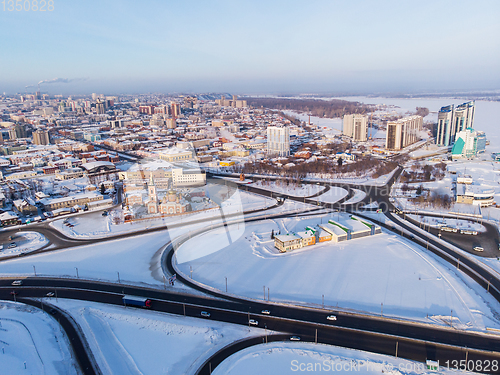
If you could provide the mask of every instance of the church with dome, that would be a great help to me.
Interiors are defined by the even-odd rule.
[[[152,172],[148,185],[148,200],[146,204],[148,214],[154,214],[171,215],[180,214],[191,211],[191,205],[178,193],[172,189],[168,190],[166,194],[160,200],[154,181]]]

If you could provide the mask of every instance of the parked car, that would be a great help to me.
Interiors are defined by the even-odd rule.
[[[14,243],[10,243],[8,246],[9,250],[10,248],[14,248],[18,246]]]
[[[15,286],[19,286],[23,285],[23,281],[21,280],[16,280],[12,282],[12,285]]]

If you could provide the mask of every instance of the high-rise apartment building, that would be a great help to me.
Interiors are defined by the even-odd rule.
[[[33,139],[33,143],[37,145],[48,145],[50,142],[49,138],[49,134],[47,130],[43,130],[39,129],[40,130],[37,130],[32,133]]]
[[[9,128],[9,139],[14,140],[14,139],[25,138],[27,137],[26,127],[25,125],[17,124]]]
[[[269,126],[267,129],[267,150],[269,154],[273,155],[286,156],[290,156],[290,145],[289,128],[285,126]]]
[[[455,141],[458,133],[468,128],[473,129],[475,110],[475,100],[461,104],[455,108],[454,105],[451,105],[441,108],[438,114],[438,126],[436,140],[436,145],[441,146],[451,146]]]
[[[177,125],[176,124],[176,119],[174,118],[167,118],[166,121],[166,127],[169,129],[175,129]]]
[[[179,103],[171,102],[171,113],[173,117],[177,117],[181,115],[181,107]]]
[[[355,141],[366,141],[368,132],[368,117],[364,115],[358,114],[353,114],[351,115],[344,115],[343,122],[343,134],[350,137]]]
[[[217,99],[215,100],[216,104],[220,105],[221,106],[226,106],[240,108],[245,108],[248,106],[246,100],[239,100],[236,95],[233,95],[231,100],[226,99],[224,95],[223,96],[222,94],[221,99]]]
[[[422,130],[423,120],[421,116],[416,115],[396,120],[398,121],[392,121],[387,123],[386,142],[386,150],[400,150],[409,145],[418,141],[419,137],[418,133]]]

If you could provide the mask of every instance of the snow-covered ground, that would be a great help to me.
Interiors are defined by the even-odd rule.
[[[299,187],[295,184],[291,184],[287,185],[286,181],[264,181],[260,180],[250,185],[252,186],[270,191],[291,195],[291,196],[306,197],[313,195],[325,189],[325,187],[323,186],[311,184],[301,184]]]
[[[398,317],[447,325],[453,315],[453,326],[483,330],[487,327],[500,328],[497,318],[499,309],[498,303],[472,280],[423,248],[394,234],[384,232],[378,235],[337,243],[327,242],[282,254],[278,253],[271,238],[271,229],[276,233],[297,232],[331,218],[343,220],[340,214],[321,217],[309,217],[262,221],[258,223],[247,224],[243,235],[229,246],[225,230],[217,229],[196,237],[179,247],[177,253],[178,269],[188,275],[192,267],[194,280],[220,290],[225,290],[225,280],[227,276],[229,293],[256,299],[263,299],[263,286],[269,288],[271,301],[321,306],[323,294],[325,307],[377,314]],[[210,250],[211,245],[226,242],[227,247]],[[229,226],[229,231],[237,231],[236,226]]]
[[[99,366],[103,374],[137,375],[178,374],[194,374],[207,358],[223,347],[238,339],[262,334],[260,329],[222,323],[212,320],[192,318],[128,307],[109,305],[85,301],[59,299],[51,302],[68,312],[81,327]]]
[[[0,260],[2,257],[6,257],[23,253],[28,253],[41,248],[50,242],[42,234],[35,232],[22,231],[17,233],[12,240],[2,244],[2,248],[0,251]],[[9,248],[9,245],[13,243],[17,246],[15,247]]]
[[[449,370],[441,366],[438,372],[427,370],[424,363],[416,362],[385,355],[377,354],[329,345],[306,343],[272,342],[272,343],[257,345],[247,348],[236,353],[225,360],[213,371],[213,375],[251,375],[258,374],[263,375],[307,373],[331,373],[348,375],[354,373],[367,374],[413,375],[450,374],[465,374],[465,372]]]
[[[57,322],[49,315],[34,307],[20,303],[0,301],[0,346],[2,351],[0,355],[0,374],[49,374],[72,375],[82,374],[74,359],[74,355],[66,335]]]
[[[354,184],[366,185],[381,186],[385,185],[396,171],[396,169],[385,175],[380,176],[376,178],[369,176],[356,177],[353,173],[352,177],[339,177],[331,178],[331,175],[323,174],[308,174],[307,179],[308,181],[321,182],[341,183]]]
[[[356,189],[352,189],[354,193],[354,195],[348,200],[343,203],[346,204],[350,204],[357,203],[361,201],[366,197],[366,193],[364,191]]]
[[[325,193],[319,196],[311,198],[311,200],[320,201],[320,202],[329,203],[333,203],[337,202],[342,199],[348,195],[348,191],[342,188],[338,187],[331,186],[329,190]]]
[[[458,229],[469,230],[480,232],[486,232],[486,227],[479,223],[466,220],[445,218],[429,217],[418,215],[411,214],[407,216],[420,223],[422,223],[431,227],[437,228],[441,226],[445,226]]]
[[[180,235],[196,227],[194,226],[169,231],[160,232],[84,246],[76,247],[19,258],[13,259],[0,263],[0,275],[28,275],[33,276],[33,266],[35,266],[37,275],[41,275],[68,277],[76,277],[76,267],[80,278],[94,279],[117,282],[119,273],[121,282],[139,285],[162,288],[164,287],[163,274],[160,265],[161,249],[170,239],[169,235],[174,236]],[[176,282],[174,289],[182,288],[182,284]]]

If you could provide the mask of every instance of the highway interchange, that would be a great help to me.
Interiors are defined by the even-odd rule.
[[[175,269],[174,250],[183,241],[211,229],[213,225],[168,243],[163,253],[162,265],[167,275],[177,274],[177,278],[194,289],[203,292],[205,296],[177,293],[171,291],[136,287],[115,283],[104,283],[79,279],[31,277],[25,278],[22,286],[13,287],[11,283],[18,277],[0,279],[0,299],[11,300],[15,298],[20,301],[41,307],[41,297],[52,291],[60,298],[68,298],[122,305],[122,295],[127,294],[149,297],[153,302],[152,310],[201,318],[201,311],[210,312],[210,319],[237,324],[248,325],[250,319],[257,320],[259,328],[282,333],[243,340],[222,349],[207,360],[197,373],[208,374],[226,357],[245,347],[274,340],[289,340],[293,336],[298,336],[303,341],[317,342],[391,355],[423,362],[427,359],[438,360],[443,363],[447,360],[500,360],[500,337],[496,335],[467,332],[453,328],[337,311],[292,306],[229,296],[194,283]],[[433,252],[469,275],[500,302],[500,280],[490,270],[444,244],[433,235],[420,229],[392,213],[395,209],[389,199],[390,187],[401,172],[400,167],[385,186],[375,186],[352,184],[333,184],[319,183],[326,188],[322,192],[306,198],[274,193],[244,184],[237,184],[208,175],[211,181],[267,196],[283,198],[272,207],[250,212],[258,216],[228,215],[220,226],[239,220],[250,222],[273,217],[278,218],[296,214],[266,212],[283,204],[283,199],[293,200],[314,205],[306,214],[311,215],[323,213],[332,210],[355,211],[358,205],[346,203],[353,195],[353,188],[365,191],[364,203],[376,201],[385,213],[384,218],[389,218],[394,224],[377,223],[387,229],[404,235]],[[150,229],[107,237],[81,240],[68,237],[43,222],[21,229],[39,232],[46,236],[52,246],[45,246],[40,252],[89,244],[169,229],[186,223]],[[93,359],[85,339],[70,317],[62,311],[44,302],[44,308],[57,316],[71,341],[83,372],[87,374],[99,374],[100,370]],[[325,192],[331,186],[339,186],[347,189],[350,193],[338,203],[324,203],[310,199]],[[20,229],[11,229],[0,233],[0,242]],[[338,320],[332,322],[325,318],[334,313]],[[498,236],[495,231],[493,241],[498,245]],[[12,296],[13,289],[20,294]],[[358,216],[363,216],[363,212],[356,212]]]

